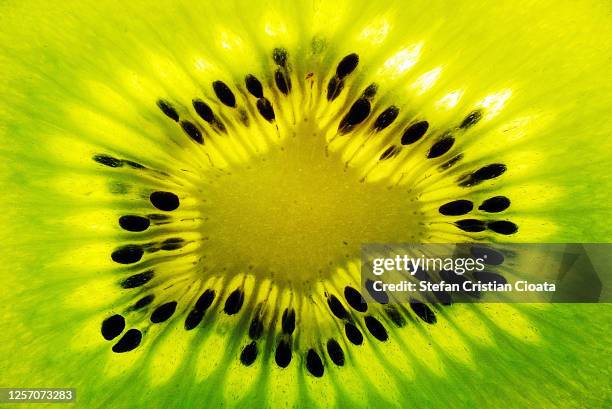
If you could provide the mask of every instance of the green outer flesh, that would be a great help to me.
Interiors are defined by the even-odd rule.
[[[64,164],[73,159],[69,151],[55,152],[46,145],[45,136],[63,130],[78,132],[73,123],[65,120],[64,99],[88,93],[79,78],[105,80],[124,55],[158,47],[159,37],[178,44],[195,41],[189,25],[196,21],[219,22],[224,27],[242,24],[235,11],[248,10],[250,24],[271,9],[303,28],[318,5],[305,2],[292,6],[263,3],[233,6],[199,7],[192,23],[187,22],[191,7],[178,1],[175,5],[129,4],[127,13],[117,13],[116,2],[76,2],[58,4],[5,2],[0,9],[0,65],[2,69],[0,112],[0,178],[3,189],[1,216],[3,289],[0,299],[0,386],[29,387],[77,387],[79,407],[284,407],[287,401],[261,392],[273,389],[279,372],[264,375],[274,361],[267,361],[257,388],[244,390],[240,384],[225,384],[223,370],[213,379],[200,383],[193,382],[190,364],[198,359],[197,353],[186,354],[185,367],[166,384],[152,387],[143,368],[113,379],[104,377],[106,357],[99,349],[75,350],[74,337],[90,314],[60,301],[79,290],[82,279],[90,278],[73,263],[68,265],[63,257],[74,248],[96,241],[76,226],[63,222],[74,207],[88,208],[87,198],[76,199],[52,183],[59,177],[80,171]],[[373,16],[389,15],[406,25],[395,38],[420,39],[410,23],[423,30],[422,38],[436,47],[438,63],[458,59],[457,66],[451,66],[445,82],[465,84],[476,89],[495,85],[517,87],[509,110],[532,106],[534,112],[552,113],[551,120],[526,142],[541,162],[529,172],[532,178],[555,188],[559,198],[531,216],[552,221],[557,227],[549,242],[610,242],[612,238],[609,165],[612,151],[610,56],[612,52],[612,11],[607,3],[512,2],[491,5],[427,3],[351,5],[347,14],[329,22],[330,31],[352,19],[351,10],[365,9]],[[348,386],[369,368],[345,368],[323,378],[336,392],[332,400],[309,380],[299,381],[300,391],[290,402],[302,407],[382,407],[380,402],[398,407],[605,407],[610,405],[610,305],[555,305],[544,308],[514,306],[539,339],[530,343],[501,329],[478,311],[483,308],[495,312],[498,306],[473,307],[479,319],[475,325],[490,329],[494,343],[485,345],[466,337],[477,366],[469,367],[440,352],[446,373],[442,377],[423,364],[412,369],[417,375],[404,381],[401,373],[387,374],[404,386],[393,396],[401,397],[401,404],[390,399],[380,387],[366,386],[360,396],[346,392]],[[335,44],[351,40],[336,32]],[[232,356],[230,369],[240,370]],[[174,51],[179,57],[184,50],[179,44]],[[504,317],[512,327],[515,317]],[[447,322],[453,325],[452,310]],[[219,29],[210,23],[211,32]]]

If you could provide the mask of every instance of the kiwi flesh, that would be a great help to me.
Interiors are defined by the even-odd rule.
[[[225,2],[218,4],[176,1],[168,5],[130,2],[120,14],[112,1],[2,5],[1,60],[6,70],[1,126],[5,286],[0,344],[2,386],[78,388],[78,407],[415,407],[578,406],[601,407],[609,397],[609,366],[609,305],[461,305],[450,301],[396,303],[391,294],[365,304],[359,280],[359,256],[362,243],[441,242],[606,242],[612,238],[609,217],[610,105],[610,16],[605,4],[502,2],[491,6],[442,2]],[[501,262],[491,274],[512,274],[518,266]]]

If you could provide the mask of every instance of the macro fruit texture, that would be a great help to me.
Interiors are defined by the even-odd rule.
[[[469,305],[360,303],[359,245],[370,242],[609,242],[612,237],[610,193],[612,12],[608,2],[302,1],[163,2],[63,1],[4,2],[0,7],[0,110],[2,277],[0,328],[0,387],[76,387],[78,407],[307,407],[605,407],[610,398],[610,305]]]

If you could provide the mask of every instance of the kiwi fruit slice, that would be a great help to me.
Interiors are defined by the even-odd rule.
[[[3,275],[0,361],[1,387],[76,387],[78,407],[472,407],[477,406],[602,407],[610,397],[610,309],[608,305],[395,303],[384,297],[366,305],[358,278],[361,243],[442,242],[608,242],[612,237],[610,202],[611,19],[607,2],[539,2],[337,1],[127,2],[3,2],[0,15],[2,193]]]

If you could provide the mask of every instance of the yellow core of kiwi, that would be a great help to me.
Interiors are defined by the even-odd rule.
[[[216,263],[214,268],[223,270],[248,269],[261,274],[274,276],[276,280],[300,281],[326,276],[332,267],[359,256],[361,243],[384,242],[413,242],[421,240],[422,220],[416,195],[410,193],[406,186],[393,186],[386,182],[372,182],[364,180],[362,173],[346,163],[341,154],[328,149],[326,136],[315,122],[305,117],[297,123],[292,134],[287,136],[278,144],[272,145],[269,151],[242,165],[208,175],[206,185],[202,190],[200,211],[204,221],[201,225],[204,257]]]

